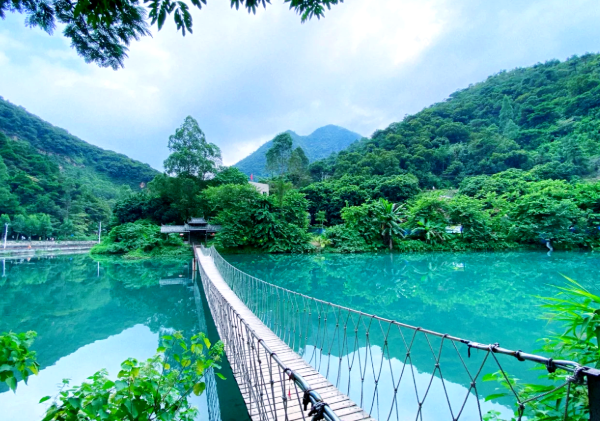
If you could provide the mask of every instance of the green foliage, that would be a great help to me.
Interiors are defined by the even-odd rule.
[[[375,251],[381,247],[374,243],[368,243],[360,233],[344,225],[336,225],[327,229],[326,236],[331,246],[337,251],[341,253],[358,253],[362,252]]]
[[[291,181],[294,186],[300,187],[304,186],[310,183],[310,176],[308,172],[308,167],[309,161],[301,147],[296,147],[292,152],[289,161],[289,172],[288,177]]]
[[[319,128],[307,136],[301,136],[291,131],[287,131],[293,140],[292,149],[300,147],[303,151],[310,162],[325,159],[333,153],[338,152],[345,148],[362,137],[358,134],[337,126],[330,125]],[[263,145],[247,157],[235,164],[235,166],[248,176],[252,174],[255,178],[268,176],[269,172],[266,169],[266,153],[274,145],[272,140]],[[313,179],[321,181],[325,174],[320,172],[318,168],[311,165],[310,168]]]
[[[323,228],[325,223],[327,223],[327,221],[326,212],[322,210],[320,211],[318,211],[315,215],[315,221],[320,224],[321,228]]]
[[[399,225],[406,221],[405,206],[389,202],[384,199],[380,199],[377,204],[376,209],[376,217],[375,221],[379,226],[383,237],[387,239],[390,251],[393,249],[393,239],[398,236],[404,237],[405,233],[404,229]]]
[[[151,34],[148,26],[156,24],[159,31],[163,26],[167,17],[172,14],[177,30],[185,36],[186,32],[192,33],[193,20],[190,10],[190,5],[187,1],[157,0],[146,1],[142,4],[134,0],[103,1],[79,0],[75,2],[32,0],[15,0],[0,3],[0,18],[4,18],[7,12],[27,13],[26,25],[30,27],[38,27],[51,35],[58,24],[65,27],[63,34],[71,40],[71,44],[86,62],[93,62],[102,67],[111,67],[116,70],[123,66],[130,42]],[[303,22],[314,17],[320,18],[324,16],[325,8],[329,9],[344,0],[283,0],[300,15]],[[231,6],[239,10],[240,5],[253,14],[261,4],[265,8],[269,1],[261,0],[231,0]],[[206,4],[206,0],[191,0],[191,5],[200,9]]]
[[[145,220],[139,220],[132,223],[124,223],[113,228],[104,238],[101,243],[94,246],[90,252],[93,254],[120,254],[127,258],[134,259],[138,258],[159,257],[189,257],[190,251],[188,247],[184,245],[183,240],[176,234],[169,234],[165,235],[160,233],[160,227]]]
[[[386,246],[393,248],[393,238],[399,236],[404,236],[404,230],[399,226],[405,220],[404,207],[389,202],[384,199],[374,202],[368,202],[360,206],[350,206],[343,208],[341,214],[344,224],[332,227],[327,230],[327,238],[331,241],[331,245],[339,252],[351,253],[377,250]]]
[[[358,206],[369,200],[375,200],[382,198],[395,203],[402,202],[414,196],[420,191],[417,178],[411,175],[377,176],[370,177],[358,176],[354,177],[346,176],[339,179],[334,179],[313,183],[301,190],[310,202],[309,212],[313,215],[320,211],[325,211],[328,221],[333,224],[342,222],[341,211],[345,206]]]
[[[111,213],[110,209],[117,199],[128,196],[133,188],[137,189],[140,182],[149,182],[158,172],[147,165],[130,159],[122,155],[95,147],[53,126],[30,114],[22,108],[0,99],[0,211],[14,219],[19,214],[27,219],[43,214],[49,216],[50,223],[43,217],[43,229],[34,228],[34,224],[29,224],[31,234],[41,237],[57,237],[64,236],[82,238],[93,235],[97,230],[100,221],[107,225]],[[25,235],[24,229],[14,231]],[[60,229],[63,225],[69,229]]]
[[[280,178],[287,174],[289,167],[293,141],[289,133],[280,133],[272,141],[272,145],[266,153],[266,169]]]
[[[201,180],[205,180],[210,175],[214,173],[221,158],[221,150],[214,144],[207,142],[204,134],[200,128],[197,121],[193,117],[188,116],[174,134],[169,137],[168,147],[171,152],[170,156],[164,161],[164,166],[167,174],[172,174],[190,177],[196,177]]]
[[[543,351],[550,354],[554,360],[575,361],[584,366],[599,368],[600,364],[600,296],[595,295],[572,279],[566,278],[569,284],[558,288],[561,292],[555,297],[545,297],[543,307],[550,311],[548,319],[561,323],[564,329],[562,333],[544,339]],[[581,382],[572,382],[570,386],[569,399],[569,407],[564,408],[568,389],[565,387],[554,390],[559,384],[565,383],[571,374],[560,369],[553,373],[547,373],[541,376],[547,382],[543,384],[526,384],[511,376],[507,379],[500,372],[484,376],[484,381],[495,381],[499,383],[502,392],[486,398],[488,400],[506,395],[511,388],[517,391],[523,400],[544,394],[541,398],[532,400],[524,414],[533,421],[557,421],[565,419],[577,421],[589,420],[589,403],[587,385]],[[500,420],[498,412],[487,413],[486,420]],[[523,412],[518,407],[511,421],[522,418]]]
[[[443,188],[456,187],[465,177],[493,174],[511,169],[530,170],[540,179],[567,179],[596,174],[600,143],[598,116],[600,109],[600,54],[587,54],[580,57],[575,56],[563,62],[556,60],[493,75],[484,81],[452,94],[448,100],[434,105],[374,133],[370,139],[363,139],[338,154],[312,164],[314,181],[322,181],[325,176],[339,179],[348,175],[369,177],[414,174],[423,188]]]
[[[26,384],[28,377],[32,374],[37,374],[39,370],[39,365],[36,361],[36,353],[29,350],[36,336],[36,332],[31,331],[26,333],[13,333],[11,332],[0,334],[0,383],[6,383],[12,391],[16,391],[18,381],[23,380]]]
[[[216,186],[226,184],[248,184],[248,177],[236,167],[223,167],[219,169],[219,170],[211,181],[211,185],[215,185]]]
[[[79,386],[69,387],[68,380],[64,382],[64,387],[46,413],[44,421],[73,419],[82,420],[132,420],[141,421],[157,419],[164,420],[196,420],[197,411],[188,400],[192,393],[197,396],[202,394],[206,386],[202,380],[207,370],[218,367],[223,353],[223,345],[220,341],[213,345],[203,333],[192,336],[188,342],[179,331],[172,335],[162,336],[162,346],[157,349],[157,355],[141,363],[132,358],[123,361],[116,381],[109,380],[107,370],[100,370]],[[51,399],[45,396],[41,401]]]
[[[275,196],[268,197],[260,194],[255,188],[249,185],[225,185],[218,187],[210,187],[201,194],[208,206],[208,213],[215,216],[214,221],[222,226],[215,238],[216,244],[220,247],[229,249],[240,248],[253,248],[275,253],[292,252],[306,252],[311,250],[309,243],[310,237],[307,232],[308,222],[307,214],[308,202],[302,194],[296,191],[288,191],[282,196],[281,201]]]
[[[0,214],[0,224],[1,236],[3,240],[5,233],[9,236],[12,232],[11,220],[9,216],[9,215],[4,214]]]

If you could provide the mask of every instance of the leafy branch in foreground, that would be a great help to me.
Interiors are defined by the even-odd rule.
[[[72,46],[88,62],[93,62],[102,67],[111,67],[115,70],[124,66],[124,60],[127,56],[128,46],[132,40],[139,40],[141,37],[151,35],[149,27],[156,24],[159,31],[163,26],[168,15],[173,15],[176,28],[185,36],[186,32],[192,33],[193,20],[188,2],[184,0],[100,0],[79,0],[75,1],[55,0],[13,0],[0,2],[0,18],[5,18],[6,12],[19,12],[27,15],[25,24],[29,27],[39,27],[51,35],[59,23],[65,25],[64,35],[71,39]],[[325,8],[329,9],[344,0],[283,0],[300,15],[302,23],[314,17],[319,19],[324,16]],[[241,5],[253,14],[261,5],[265,8],[269,0],[231,0],[231,7],[238,9]],[[190,0],[191,5],[199,9],[206,4],[206,0]]]
[[[544,343],[542,351],[551,354],[556,359],[575,361],[583,366],[600,367],[600,296],[594,294],[575,281],[566,277],[568,284],[562,287],[557,287],[561,292],[555,297],[541,297],[544,301],[543,307],[551,311],[548,320],[562,322],[564,329],[562,334],[543,339]],[[589,399],[587,387],[581,379],[573,378],[573,374],[560,370],[543,375],[544,384],[521,384],[518,379],[499,372],[483,377],[487,381],[498,381],[506,392],[488,396],[486,400],[496,399],[516,392],[525,405],[518,407],[512,420],[521,419],[527,407],[527,420],[557,421],[567,419],[571,421],[583,421],[589,419]],[[491,411],[484,417],[485,421],[500,420],[500,412]]]
[[[69,388],[68,380],[63,381],[65,389],[61,390],[47,411],[43,421],[72,419],[83,420],[128,420],[135,421],[170,420],[191,421],[196,419],[197,411],[187,399],[192,393],[198,395],[202,394],[206,386],[203,380],[206,371],[212,368],[218,368],[223,352],[223,342],[212,344],[202,332],[192,337],[187,342],[180,332],[162,337],[162,346],[157,349],[157,354],[143,363],[131,358],[123,362],[115,382],[110,379],[106,370],[100,370],[79,386]],[[40,402],[48,401],[50,397],[46,396]],[[215,374],[224,380],[220,373]]]
[[[18,381],[22,379],[26,384],[28,377],[32,374],[37,374],[39,370],[39,365],[35,359],[36,353],[29,350],[37,334],[32,331],[24,333],[4,333],[0,335],[0,383],[5,382],[11,390],[16,391]]]

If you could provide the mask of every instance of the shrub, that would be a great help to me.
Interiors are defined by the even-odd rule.
[[[126,223],[113,228],[100,244],[94,246],[91,251],[92,254],[123,254],[130,258],[160,257],[165,255],[171,257],[189,255],[190,251],[186,248],[182,239],[177,234],[171,234],[165,235],[160,233],[160,227],[145,220],[139,220],[132,223]]]
[[[28,377],[32,374],[38,374],[39,366],[35,359],[36,353],[29,350],[36,336],[36,332],[31,331],[26,333],[12,333],[12,332],[0,334],[0,383],[3,382],[7,384],[11,390],[16,391],[18,381],[22,379],[26,384]]]

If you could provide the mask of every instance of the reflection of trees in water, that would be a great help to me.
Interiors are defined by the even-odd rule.
[[[266,281],[334,303],[428,329],[486,343],[498,342],[506,347],[534,351],[540,347],[538,339],[548,335],[550,328],[538,317],[543,314],[536,296],[551,296],[557,293],[552,285],[563,284],[561,273],[576,279],[589,288],[598,290],[595,275],[600,267],[600,259],[593,253],[566,252],[555,253],[549,258],[545,253],[531,252],[507,252],[503,253],[467,253],[385,254],[294,256],[278,255],[226,256],[230,262],[244,271]],[[510,370],[523,371],[523,364],[512,360],[507,363]],[[401,342],[397,341],[391,347],[392,353],[403,348]]]
[[[6,261],[6,276],[0,286],[0,331],[21,331],[36,330],[39,334],[34,345],[41,365],[45,367],[85,345],[118,333],[137,324],[145,324],[154,332],[159,332],[161,328],[171,328],[189,333],[197,328],[197,317],[192,294],[188,289],[181,287],[159,287],[158,280],[164,277],[187,276],[187,267],[179,263],[136,262],[130,263],[107,261],[100,262],[100,277],[97,263],[85,255],[75,256],[63,256],[52,259],[34,259],[30,262]]]

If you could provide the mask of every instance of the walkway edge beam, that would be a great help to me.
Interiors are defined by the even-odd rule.
[[[253,420],[267,421],[281,419],[288,421],[310,419],[315,415],[322,415],[322,419],[329,421],[345,421],[374,420],[357,405],[335,388],[330,382],[307,363],[281,340],[248,309],[223,280],[209,251],[205,255],[200,247],[195,247],[194,252],[210,309],[221,338],[225,345],[226,353],[234,371],[234,376],[244,396],[249,413]],[[342,408],[333,409],[321,396],[320,392],[330,394],[335,391],[336,402],[343,403]],[[291,386],[286,390],[286,380],[294,383],[293,391]],[[275,383],[281,388],[281,394],[275,394]],[[251,372],[243,365],[252,367]],[[273,375],[274,367],[278,372]],[[339,417],[336,412],[343,413]],[[242,365],[240,359],[245,360]],[[261,360],[263,356],[267,361]]]

